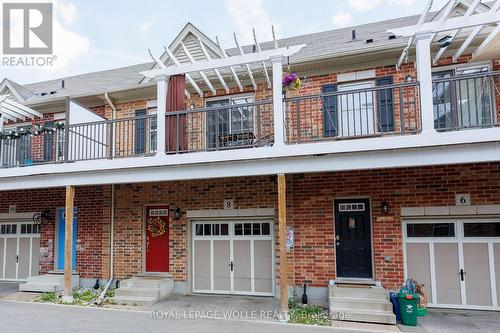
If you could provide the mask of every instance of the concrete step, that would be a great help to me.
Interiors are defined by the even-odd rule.
[[[339,297],[346,298],[370,299],[377,300],[388,300],[389,298],[388,292],[384,289],[375,287],[376,288],[353,288],[347,287],[329,286],[329,298]]]
[[[20,291],[31,292],[55,292],[63,289],[60,284],[46,283],[24,283],[19,285],[19,289]]]
[[[27,282],[19,285],[19,291],[40,292],[51,292],[62,291],[64,288],[64,276],[59,274],[42,274],[44,275],[32,276],[27,278]],[[79,287],[79,275],[75,274],[72,277],[72,287],[74,288]]]
[[[362,310],[357,310],[341,308],[337,308],[329,310],[332,318],[338,318],[342,315],[343,320],[349,321],[360,322],[372,323],[389,324],[393,325],[396,324],[396,319],[395,315],[391,312],[384,311]]]
[[[119,305],[140,306],[149,306],[154,304],[158,302],[159,301],[159,297],[150,297],[142,296],[144,297],[136,296],[116,296],[112,298],[111,297],[111,302]]]
[[[386,311],[392,312],[392,303],[387,300],[380,300],[353,298],[338,297],[334,297],[329,299],[329,308],[332,309],[339,308],[356,309],[363,310]]]
[[[121,288],[116,289],[115,294],[117,296],[131,296],[146,297],[160,297],[160,292],[159,288],[154,289],[148,288],[125,287],[124,287],[119,287]]]

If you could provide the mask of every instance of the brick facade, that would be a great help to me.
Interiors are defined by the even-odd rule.
[[[109,224],[110,192],[109,187],[90,187],[76,187],[75,206],[77,210],[77,258],[76,269],[82,278],[100,278],[109,271]],[[49,189],[31,190],[9,191],[0,192],[0,213],[8,213],[10,205],[16,205],[16,212],[37,212],[50,208],[51,221],[43,221],[40,227],[40,273],[45,273],[54,269],[54,263],[56,247],[56,209],[65,207],[65,188],[51,188]]]
[[[471,193],[472,204],[500,204],[500,163],[476,164],[345,172],[287,175],[287,223],[295,229],[295,247],[289,255],[290,282],[299,285],[306,282],[312,286],[325,287],[330,279],[335,279],[334,222],[333,202],[335,198],[358,197],[370,198],[372,211],[375,278],[388,287],[396,287],[403,279],[402,235],[400,211],[401,207],[454,205],[456,193]],[[169,204],[171,211],[178,207],[183,211],[179,220],[170,219],[170,270],[177,281],[187,281],[188,227],[187,210],[210,209],[223,209],[223,199],[234,198],[236,208],[273,208],[277,211],[277,190],[276,176],[256,177],[123,185],[116,186],[115,246],[115,276],[123,278],[142,273],[142,254],[144,206],[148,204]],[[384,199],[391,205],[390,213],[384,215],[379,208]],[[279,258],[277,258],[276,274],[279,279]],[[383,259],[387,256],[393,258],[389,263]]]

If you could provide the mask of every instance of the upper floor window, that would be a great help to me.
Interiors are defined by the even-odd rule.
[[[493,124],[492,110],[491,77],[481,75],[489,70],[487,66],[477,66],[479,67],[461,68],[452,69],[433,73],[433,94],[434,116],[435,128],[439,130],[451,130],[463,128],[470,128],[488,126]]]
[[[254,138],[254,107],[244,105],[253,102],[253,96],[235,96],[222,99],[212,100],[206,102],[206,107],[221,107],[220,110],[207,111],[207,121],[206,131],[207,149],[215,149],[232,146],[247,145],[252,143]]]

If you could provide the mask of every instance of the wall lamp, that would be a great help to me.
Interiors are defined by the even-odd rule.
[[[174,218],[176,219],[180,219],[181,215],[181,209],[178,207],[177,207],[174,212]]]
[[[390,211],[390,207],[388,202],[384,200],[383,200],[380,207],[381,207],[381,211],[385,214],[389,213]]]

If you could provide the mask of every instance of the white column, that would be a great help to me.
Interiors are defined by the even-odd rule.
[[[282,88],[282,79],[283,71],[282,66],[283,56],[271,58],[273,78],[273,101],[274,123],[274,146],[284,146],[284,116]]]
[[[156,156],[160,158],[166,155],[166,119],[167,99],[168,81],[168,77],[158,79],[157,84],[157,151]]]
[[[430,44],[432,40],[433,33],[420,33],[416,35],[416,65],[417,75],[420,85],[420,104],[422,124],[422,132],[426,132],[428,133],[435,132],[434,125],[433,99],[432,86],[432,68]]]

